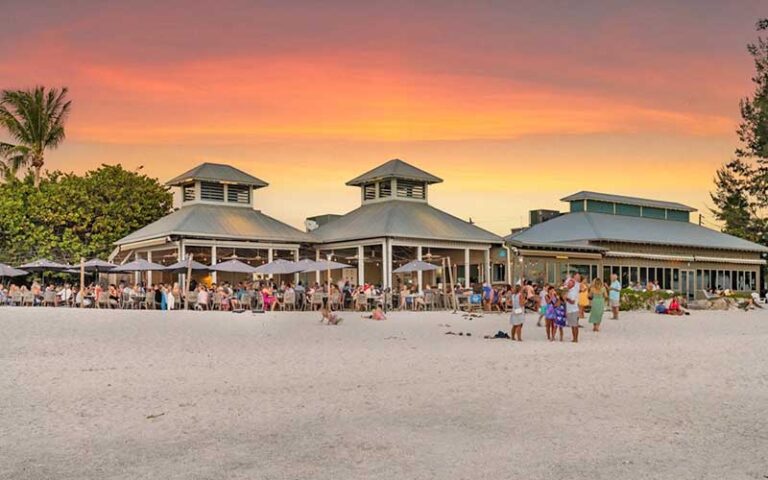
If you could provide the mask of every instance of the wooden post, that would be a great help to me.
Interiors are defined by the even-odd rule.
[[[450,256],[446,258],[448,265],[448,269],[451,274],[451,285],[450,287],[451,291],[451,295],[453,306],[453,311],[456,312],[458,308],[457,298],[455,290],[453,286],[453,274]]]
[[[187,258],[188,259],[187,270],[185,277],[184,295],[185,301],[185,310],[189,310],[189,301],[188,297],[190,292],[189,291],[191,280],[192,264],[193,254],[190,253]]]
[[[85,293],[84,289],[85,281],[85,272],[84,268],[85,258],[81,256],[80,263],[80,283],[81,303],[80,308],[83,308],[85,305],[84,301],[85,299]],[[97,305],[98,303],[98,299],[96,299]]]

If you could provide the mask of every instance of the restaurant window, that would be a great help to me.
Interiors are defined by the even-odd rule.
[[[629,285],[629,272],[630,268],[625,266],[621,268],[621,273],[620,278],[622,286],[625,287]]]
[[[696,290],[700,290],[704,288],[703,278],[703,274],[702,270],[696,270]]]
[[[737,290],[741,291],[745,290],[745,272],[740,270],[737,274]]]
[[[492,282],[497,283],[502,282],[506,282],[506,264],[492,264]]]
[[[671,289],[674,291],[680,291],[680,280],[679,269],[672,269],[672,280]]]
[[[196,197],[196,193],[195,184],[191,184],[185,185],[182,187],[183,197],[183,201],[187,202],[190,201],[194,201]]]
[[[666,212],[663,208],[647,207],[643,207],[642,214],[643,217],[659,219],[666,219]]]
[[[591,268],[591,278],[594,279],[598,277],[598,266],[596,265],[592,265]]]
[[[648,282],[654,282],[657,280],[656,273],[656,269],[654,268],[648,268]]]
[[[737,279],[737,273],[734,271],[730,272],[728,272],[730,281],[730,288],[733,290],[738,290]]]
[[[648,280],[648,268],[646,267],[640,267],[639,271],[641,284],[644,286],[647,284]]]
[[[392,189],[391,180],[387,180],[379,183],[379,196],[380,198],[384,198],[391,197],[392,195]]]
[[[224,185],[222,184],[210,182],[201,182],[201,199],[211,201],[217,201],[224,202]]]
[[[671,287],[671,269],[669,268],[665,268],[664,271],[663,284],[662,288],[666,289],[670,289]]]
[[[610,282],[611,268],[610,266],[604,266],[603,269],[603,281],[606,282]]]
[[[229,185],[227,189],[227,201],[232,203],[249,204],[250,202],[250,187],[242,185]]]
[[[630,282],[634,284],[638,283],[639,279],[638,272],[639,268],[635,267],[631,267],[630,270]]]
[[[406,180],[398,180],[397,185],[397,196],[403,198],[426,199],[426,190],[424,182],[417,182]]]
[[[755,290],[757,285],[756,278],[756,272],[752,271],[753,272],[749,272],[744,276],[746,277],[748,281],[746,285],[745,286],[745,290],[750,291]]]
[[[375,184],[367,184],[363,186],[363,196],[364,200],[371,200],[375,199],[376,192],[376,188]]]

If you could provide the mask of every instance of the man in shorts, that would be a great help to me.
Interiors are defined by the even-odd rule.
[[[579,273],[575,273],[571,279],[567,283],[568,292],[566,298],[566,325],[571,327],[573,342],[578,343],[579,325],[579,307],[578,302],[580,291],[580,287],[581,277]]]

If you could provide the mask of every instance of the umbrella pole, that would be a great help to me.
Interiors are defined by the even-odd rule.
[[[85,292],[84,288],[85,282],[85,268],[84,266],[85,258],[81,256],[80,263],[80,283],[81,303],[80,307],[84,309],[85,301],[84,303],[85,296]]]

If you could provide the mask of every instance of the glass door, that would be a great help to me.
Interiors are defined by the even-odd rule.
[[[695,297],[695,271],[689,270],[680,270],[680,293],[688,299],[692,301]]]

